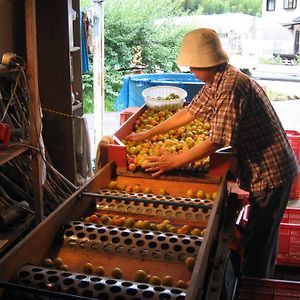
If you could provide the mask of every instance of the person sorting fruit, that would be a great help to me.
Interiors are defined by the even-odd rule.
[[[241,275],[266,278],[272,276],[276,256],[279,225],[286,207],[293,181],[299,171],[297,162],[282,125],[262,87],[255,81],[228,63],[228,56],[222,47],[220,39],[214,30],[206,28],[201,28],[189,32],[184,36],[177,61],[178,66],[189,67],[196,77],[206,83],[193,99],[191,103],[168,119],[149,130],[131,134],[126,137],[127,140],[137,141],[144,140],[184,125],[199,117],[209,121],[211,126],[209,138],[188,150],[178,154],[166,153],[160,156],[148,157],[148,162],[143,166],[146,171],[153,172],[153,176],[158,176],[169,171],[186,165],[196,160],[201,159],[213,153],[224,146],[232,146],[236,153],[239,167],[239,173],[238,178],[242,189],[249,191],[250,212],[244,236],[240,239],[244,246],[244,253],[241,266]]]

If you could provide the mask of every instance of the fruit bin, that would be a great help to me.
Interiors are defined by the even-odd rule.
[[[287,208],[284,214],[282,221],[280,225],[279,236],[279,241],[277,259],[277,265],[292,266],[296,267],[300,266],[300,208]]]
[[[292,186],[289,198],[291,200],[299,200],[300,198],[300,174],[298,174]],[[299,168],[300,170],[300,166],[299,164]]]
[[[288,139],[293,150],[298,161],[298,162],[300,166],[300,133],[298,131],[292,130],[288,130],[284,131],[286,132]]]
[[[291,299],[289,300],[296,299],[300,298],[300,282],[277,280],[266,279],[254,278],[242,278],[239,293],[239,297],[236,299],[245,300],[265,300],[286,299],[284,300]]]
[[[225,199],[225,178],[210,183],[206,180],[181,179],[177,181],[172,178],[159,180],[151,178],[143,178],[128,176],[117,169],[111,161],[90,180],[80,188],[12,250],[0,260],[0,287],[6,286],[8,292],[13,287],[14,291],[18,288],[30,294],[32,287],[38,293],[46,292],[49,296],[58,292],[64,294],[63,299],[70,299],[67,294],[76,291],[78,299],[82,297],[93,299],[101,294],[106,299],[132,299],[136,298],[143,299],[196,299],[199,294],[204,292],[210,268],[209,264],[217,237]],[[126,228],[113,225],[96,224],[85,221],[85,217],[96,209],[102,213],[121,214],[125,216],[148,218],[153,222],[168,219],[178,225],[187,224],[191,226],[206,226],[206,232],[204,237],[133,228]],[[153,189],[153,193],[157,192],[158,187],[164,183],[170,194],[156,200],[146,199],[143,193],[132,194],[127,201],[120,196],[114,204],[124,201],[127,208],[138,207],[135,211],[130,209],[122,212],[109,207],[109,198],[116,197],[115,191],[108,194],[103,194],[113,177],[120,182],[130,182],[137,181],[142,185],[147,184]],[[177,288],[160,285],[158,286],[134,281],[134,272],[138,269],[151,270],[151,275],[157,274],[159,276],[171,275],[174,281],[180,279],[190,282],[187,288]],[[183,190],[183,186],[206,190],[211,193],[216,191],[218,195],[215,200],[208,203],[200,203],[200,207],[208,206],[210,210],[209,218],[196,218],[197,212],[195,205],[199,205],[195,199],[185,198]],[[105,276],[83,274],[82,267],[87,261],[97,265],[102,263],[107,272]],[[67,270],[49,269],[43,265],[43,260],[47,257],[59,257],[69,266]],[[148,205],[151,201],[160,203],[158,207],[161,211],[168,211],[169,206],[182,207],[179,214],[169,215],[165,213],[159,214],[155,211],[147,212]],[[111,278],[110,273],[115,266],[121,268],[126,275],[123,279]],[[195,265],[192,272],[185,266],[185,259],[187,255],[195,258]],[[8,299],[22,299],[19,293],[15,298],[10,294]],[[190,214],[187,219],[185,214]],[[103,203],[100,199],[106,199]],[[20,281],[26,284],[21,285]]]
[[[115,142],[112,144],[105,144],[100,146],[101,152],[101,165],[105,165],[109,161],[115,161],[119,169],[125,170],[127,166],[126,148],[122,141],[125,137],[133,131],[134,126],[135,122],[143,113],[147,108],[146,105],[141,107],[128,119],[122,125],[115,133],[113,136]],[[224,149],[224,151],[219,151],[214,154],[210,156],[210,167],[207,176],[222,176],[230,167],[235,174],[236,162],[234,155],[229,149]]]

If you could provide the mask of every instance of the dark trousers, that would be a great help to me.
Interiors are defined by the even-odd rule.
[[[248,218],[248,222],[245,228],[241,241],[244,248],[244,253],[241,266],[241,275],[244,276],[264,278],[268,278],[272,277],[275,266],[277,252],[278,236],[279,226],[286,207],[293,182],[291,182],[274,189],[267,189],[263,191],[251,193],[249,197],[250,207],[250,212]]]

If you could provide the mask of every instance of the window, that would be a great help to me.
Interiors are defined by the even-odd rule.
[[[284,0],[283,7],[285,9],[295,9],[297,6],[297,0]]]
[[[268,11],[274,11],[275,9],[275,0],[267,0],[266,5],[267,6],[266,9]]]

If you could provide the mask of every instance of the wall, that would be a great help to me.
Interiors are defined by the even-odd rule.
[[[284,23],[288,23],[292,22],[292,20],[300,16],[300,1],[298,0],[296,9],[284,9],[283,6],[284,0],[275,0],[275,10],[273,11],[266,11],[266,7],[267,0],[263,0],[262,3],[262,17],[268,19],[269,19],[280,24]]]
[[[13,36],[12,29],[13,31],[12,20],[12,2],[7,0],[0,0],[0,58],[2,58],[3,53],[8,52],[13,52]]]
[[[26,57],[25,47],[26,43],[25,38],[25,31],[24,8],[24,1],[18,0],[0,0],[0,63],[2,58],[3,53],[10,52],[15,53],[24,58]]]

